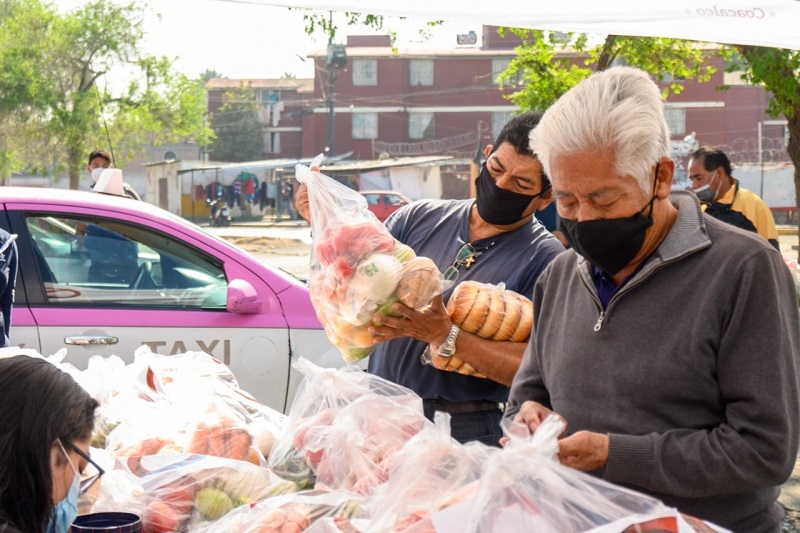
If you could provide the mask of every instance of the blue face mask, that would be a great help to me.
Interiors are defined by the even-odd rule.
[[[59,440],[59,444],[70,465],[75,473],[71,487],[67,495],[53,510],[53,516],[47,530],[47,533],[67,533],[78,514],[78,501],[80,490],[80,485],[81,477],[79,473],[72,463],[63,446]]]

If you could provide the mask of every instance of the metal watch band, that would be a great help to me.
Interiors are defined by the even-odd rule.
[[[453,324],[450,329],[449,335],[443,344],[439,346],[437,350],[439,357],[448,358],[455,354],[456,350],[456,342],[460,329],[457,325]]]

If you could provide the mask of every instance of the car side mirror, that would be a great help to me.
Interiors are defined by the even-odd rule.
[[[226,300],[226,308],[228,312],[244,314],[252,314],[260,312],[263,306],[263,302],[258,297],[256,290],[249,282],[242,279],[234,279],[228,284]]]

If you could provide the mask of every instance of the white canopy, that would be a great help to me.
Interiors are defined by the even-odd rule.
[[[379,15],[411,17],[429,21],[439,20],[558,31],[627,35],[668,37],[731,44],[748,44],[781,48],[800,49],[800,0],[669,0],[665,2],[650,2],[642,0],[508,0],[496,3],[485,0],[248,0],[248,3],[325,10],[359,12]]]

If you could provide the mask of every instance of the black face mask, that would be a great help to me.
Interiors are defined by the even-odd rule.
[[[483,220],[492,225],[511,225],[521,220],[525,211],[533,200],[545,194],[550,188],[549,182],[545,182],[546,176],[542,174],[543,180],[546,184],[540,193],[533,195],[528,195],[506,190],[497,186],[485,163],[476,179],[476,204],[478,213]]]
[[[657,183],[658,167],[656,165],[656,181],[654,185],[653,197],[639,212],[630,217],[613,219],[602,219],[579,222],[561,218],[560,228],[565,235],[570,245],[591,264],[611,277],[628,265],[640,250],[646,236],[647,229],[653,225],[652,216],[652,204],[655,199],[655,187]],[[642,213],[649,206],[651,210],[650,214],[646,218]]]

